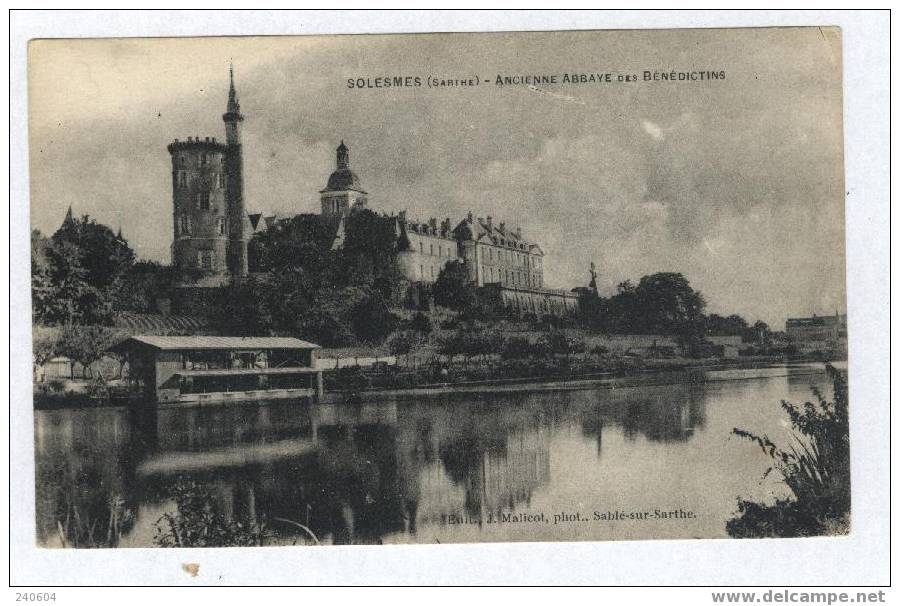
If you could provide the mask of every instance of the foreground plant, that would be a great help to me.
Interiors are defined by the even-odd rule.
[[[209,547],[254,546],[263,545],[268,534],[264,524],[256,523],[245,524],[229,519],[220,512],[211,494],[194,482],[179,480],[172,489],[172,496],[176,505],[176,513],[165,513],[156,523],[155,543],[161,547]]]
[[[778,446],[766,435],[761,436],[735,427],[734,434],[757,444],[774,462],[765,475],[774,471],[780,474],[793,495],[770,505],[738,499],[738,516],[727,522],[726,528],[730,536],[739,538],[812,536],[824,534],[843,534],[849,531],[850,493],[848,390],[845,377],[830,364],[826,364],[826,371],[833,384],[834,401],[830,403],[817,388],[811,388],[818,402],[806,402],[801,407],[782,400],[781,405],[790,418],[793,430],[791,443],[785,448]]]

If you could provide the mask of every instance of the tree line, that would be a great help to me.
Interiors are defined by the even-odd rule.
[[[332,346],[379,344],[401,324],[396,311],[405,304],[409,284],[404,278],[397,261],[398,243],[395,220],[364,210],[348,215],[341,235],[336,220],[319,215],[299,215],[278,223],[252,238],[247,249],[252,275],[216,291],[206,311],[211,327],[227,335],[292,335]],[[138,259],[125,238],[89,217],[68,218],[50,238],[32,231],[32,285],[34,322],[43,325],[111,325],[116,311],[154,312],[156,299],[172,297],[177,277],[174,269]],[[661,272],[619,284],[615,295],[603,298],[592,288],[579,288],[580,312],[577,320],[566,320],[587,330],[609,334],[656,334],[676,337],[686,351],[701,354],[706,336],[735,335],[750,343],[766,344],[772,334],[763,321],[750,324],[738,315],[706,314],[706,300],[681,273]],[[467,268],[461,260],[445,263],[434,284],[425,290],[425,299],[458,312],[462,319],[491,322],[504,314],[481,300],[469,282]],[[536,324],[559,325],[559,319],[533,318]],[[334,246],[335,234],[341,238],[340,246]]]

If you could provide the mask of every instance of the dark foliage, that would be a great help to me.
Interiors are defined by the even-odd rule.
[[[821,534],[825,528],[844,525],[850,513],[850,475],[848,393],[845,376],[828,363],[825,367],[833,383],[834,401],[830,402],[816,388],[812,389],[817,401],[796,406],[786,401],[781,403],[791,422],[794,432],[794,442],[785,448],[776,444],[766,436],[735,428],[734,434],[755,443],[773,462],[772,469],[781,475],[792,494],[792,498],[778,501],[772,506],[739,500],[739,515],[727,523],[728,534],[739,537],[786,536],[803,536]]]
[[[176,506],[176,513],[165,513],[156,523],[155,543],[161,547],[212,547],[257,546],[263,545],[268,535],[264,523],[242,523],[229,518],[220,512],[210,492],[193,482],[180,479],[172,488],[171,494]]]
[[[134,264],[135,256],[125,240],[117,236],[107,227],[97,223],[87,215],[79,219],[68,219],[49,240],[36,231],[32,231],[32,284],[34,321],[52,325],[77,323],[88,324],[107,324],[111,322],[114,302],[124,276]]]
[[[468,271],[463,261],[455,260],[449,262],[441,269],[433,287],[433,293],[435,304],[459,311],[472,311],[476,305],[476,299],[473,289],[469,286]]]

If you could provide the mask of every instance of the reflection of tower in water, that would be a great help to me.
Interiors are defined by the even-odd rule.
[[[485,519],[488,512],[508,511],[523,503],[529,504],[534,490],[549,481],[549,451],[544,430],[539,427],[510,429],[503,436],[493,439],[480,438],[466,433],[458,439],[441,446],[441,459],[450,479],[464,490],[463,510],[470,516]]]

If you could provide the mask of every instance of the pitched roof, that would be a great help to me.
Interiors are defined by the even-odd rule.
[[[161,350],[208,349],[311,349],[321,347],[312,343],[289,337],[233,337],[211,336],[163,336],[137,335],[116,346],[116,349],[122,349],[132,342],[140,343]]]

